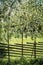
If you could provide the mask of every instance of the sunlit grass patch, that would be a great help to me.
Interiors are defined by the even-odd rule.
[[[22,42],[22,38],[16,38],[12,37],[10,40],[10,44],[20,43],[21,45]],[[29,38],[23,38],[23,42],[24,44],[28,42],[34,43],[33,42],[35,41],[30,38],[32,37],[27,37]],[[43,42],[43,38],[36,38],[36,42]]]

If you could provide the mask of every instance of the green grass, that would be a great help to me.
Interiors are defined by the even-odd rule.
[[[18,43],[22,43],[22,38],[16,38],[12,37],[10,40],[10,44]],[[27,42],[34,42],[34,40],[33,40],[29,37],[27,38],[23,38],[23,43],[25,44]],[[36,42],[43,42],[43,38],[38,38],[37,37]]]

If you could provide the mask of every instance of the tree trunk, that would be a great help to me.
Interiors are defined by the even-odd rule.
[[[8,38],[8,41],[7,42],[8,42],[8,63],[10,65],[10,50],[9,50],[9,29],[8,29],[8,31],[7,31],[7,38]],[[8,27],[9,28],[9,27]]]
[[[34,57],[36,60],[36,39],[34,42]]]
[[[23,31],[22,33],[22,57],[23,55]]]

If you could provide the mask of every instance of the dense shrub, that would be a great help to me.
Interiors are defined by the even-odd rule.
[[[37,58],[39,59],[31,59],[29,62],[30,65],[43,65],[43,59],[41,58]]]
[[[21,57],[18,61],[16,60],[14,61],[15,65],[28,65],[28,63],[25,57]]]
[[[0,65],[7,65],[7,61],[0,60]]]
[[[20,59],[15,59],[17,60],[12,61],[9,63],[6,61],[4,61],[0,60],[0,65],[43,65],[43,59],[42,58],[34,59],[30,59],[28,62],[25,57],[21,57]]]

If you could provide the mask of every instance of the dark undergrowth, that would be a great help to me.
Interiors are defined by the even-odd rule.
[[[27,60],[26,59],[25,57],[21,57],[19,60],[17,59],[9,62],[7,61],[0,60],[0,65],[43,65],[43,58],[39,58]]]

